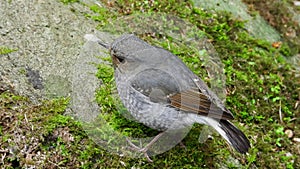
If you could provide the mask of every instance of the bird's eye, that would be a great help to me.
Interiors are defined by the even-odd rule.
[[[116,55],[112,55],[114,65],[115,63],[116,65],[125,63],[125,61],[124,57],[120,57]]]
[[[125,59],[124,58],[116,57],[120,63],[125,63]]]

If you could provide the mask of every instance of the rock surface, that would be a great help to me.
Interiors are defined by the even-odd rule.
[[[88,9],[77,3],[67,6],[58,1],[46,1],[34,0],[22,1],[19,0],[15,1],[7,1],[1,2],[0,9],[0,45],[18,50],[5,55],[0,55],[0,77],[4,79],[8,79],[16,92],[22,95],[26,95],[36,101],[41,98],[46,97],[51,97],[68,96],[72,88],[72,77],[73,65],[81,58],[80,54],[84,41],[84,34],[93,32],[97,23],[84,17],[80,12],[88,12]],[[76,13],[69,9],[75,9]]]

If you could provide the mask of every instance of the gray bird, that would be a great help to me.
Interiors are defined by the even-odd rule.
[[[212,127],[235,149],[239,152],[245,154],[250,147],[250,143],[245,134],[228,121],[233,119],[233,115],[224,105],[220,100],[199,77],[194,74],[178,57],[166,50],[158,47],[152,46],[132,34],[126,34],[116,39],[113,43],[109,45],[97,40],[98,43],[108,49],[112,57],[115,72],[114,72],[118,93],[124,105],[135,119],[139,122],[151,128],[158,130],[162,132],[151,141],[147,146],[140,150],[149,159],[146,154],[149,147],[167,130],[178,130],[197,123],[208,125]]]

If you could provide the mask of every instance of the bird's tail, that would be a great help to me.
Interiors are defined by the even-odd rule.
[[[225,135],[220,134],[229,142],[229,144],[232,146],[239,152],[243,154],[247,153],[249,148],[250,148],[250,143],[249,141],[243,132],[237,128],[231,123],[227,120],[220,120],[219,125],[220,123],[220,127],[225,133]]]
[[[249,141],[243,132],[237,128],[231,123],[227,120],[222,120],[224,119],[219,120],[208,117],[203,117],[205,116],[199,117],[198,115],[197,122],[202,124],[206,124],[212,127],[229,143],[234,149],[243,154],[247,153],[249,148],[250,148],[250,143]]]

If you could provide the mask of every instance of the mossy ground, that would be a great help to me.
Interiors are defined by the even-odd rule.
[[[4,157],[1,165],[7,168],[19,168],[33,165],[42,168],[177,168],[300,168],[300,144],[292,139],[300,137],[299,104],[299,80],[293,67],[286,62],[285,57],[289,57],[295,53],[299,53],[298,49],[291,49],[288,43],[284,43],[278,48],[267,42],[250,37],[243,28],[243,22],[231,19],[230,15],[225,13],[213,14],[194,7],[190,1],[183,2],[175,1],[104,1],[105,7],[91,6],[94,15],[88,14],[86,19],[93,19],[99,21],[99,30],[107,24],[110,19],[143,11],[151,13],[164,12],[175,15],[188,21],[202,30],[213,44],[219,55],[225,67],[227,96],[226,105],[234,114],[236,118],[233,122],[249,137],[252,147],[248,155],[241,155],[230,148],[220,136],[214,135],[214,140],[209,140],[204,143],[199,143],[198,138],[201,131],[201,125],[195,125],[183,142],[187,148],[177,146],[163,154],[152,157],[153,163],[149,163],[146,159],[132,159],[111,154],[89,139],[83,130],[80,123],[68,116],[64,116],[63,113],[68,104],[68,99],[63,98],[45,101],[37,106],[27,98],[19,96],[7,91],[0,91],[0,135],[1,139],[0,150],[1,157]],[[97,75],[103,82],[98,91],[96,98],[101,107],[102,115],[109,122],[113,128],[120,131],[125,135],[145,136],[154,131],[140,124],[129,121],[117,111],[116,101],[112,94],[115,88],[113,80],[113,68],[108,65],[99,65]],[[172,45],[172,39],[167,37],[163,39],[161,35],[150,36],[141,34],[139,36],[149,42],[166,48],[177,55],[195,72],[204,78],[208,76],[201,66],[192,66],[196,64],[201,65],[200,61],[191,48],[179,45]],[[288,137],[285,133],[289,128],[293,133],[293,137]],[[4,54],[10,53],[5,50]]]

